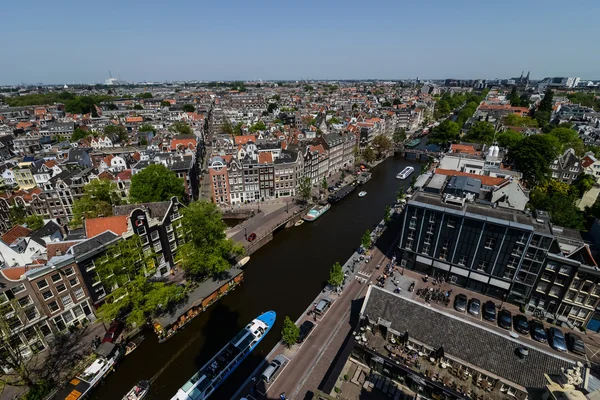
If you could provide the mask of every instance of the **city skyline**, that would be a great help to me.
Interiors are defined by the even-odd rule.
[[[555,1],[519,3],[515,1],[484,5],[470,0],[449,4],[438,2],[427,9],[414,4],[338,2],[324,4],[313,2],[298,4],[250,4],[234,1],[226,5],[189,3],[167,9],[161,3],[133,2],[126,4],[108,1],[100,10],[91,3],[66,2],[59,6],[35,0],[27,6],[34,10],[24,30],[21,20],[26,11],[18,2],[8,5],[0,34],[11,39],[4,47],[5,60],[0,77],[1,85],[40,82],[48,84],[103,83],[110,73],[130,82],[201,80],[264,80],[389,79],[491,79],[518,76],[521,70],[531,70],[532,80],[550,76],[576,76],[586,79],[598,79],[597,72],[600,55],[592,51],[597,31],[592,18],[600,8],[597,3],[585,1],[575,10]]]

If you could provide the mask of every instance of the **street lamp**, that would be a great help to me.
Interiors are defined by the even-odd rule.
[[[289,211],[289,201],[286,201],[286,213],[290,212]]]
[[[246,241],[247,239],[247,228],[248,227],[244,226],[244,234]]]

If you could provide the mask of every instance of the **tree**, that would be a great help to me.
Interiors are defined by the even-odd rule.
[[[140,203],[166,201],[170,200],[174,196],[182,200],[185,193],[183,180],[177,177],[175,173],[161,164],[152,164],[132,176],[131,180],[130,195],[130,201],[133,203]]]
[[[250,127],[250,131],[254,133],[255,132],[259,131],[263,131],[267,129],[267,128],[264,122],[262,121],[258,121]]]
[[[129,136],[127,130],[124,126],[120,125],[109,125],[104,128],[104,134],[107,135],[116,135],[119,139],[121,142],[125,142],[128,140]]]
[[[182,300],[184,293],[184,287],[163,282],[148,280],[156,271],[157,262],[153,253],[143,251],[140,238],[136,235],[128,239],[121,240],[107,250],[106,254],[96,262],[96,270],[103,283],[114,289],[105,297],[105,301],[97,311],[102,321],[112,321],[125,310],[129,311],[126,321],[130,326],[143,326],[151,316],[157,315],[166,310],[172,304]]]
[[[195,277],[202,278],[209,276],[217,276],[231,267],[230,259],[235,255],[243,254],[243,248],[234,244],[227,237],[225,232],[226,226],[222,219],[222,215],[215,204],[204,201],[195,201],[181,211],[183,216],[182,223],[182,231],[185,235],[185,243],[180,247],[178,255],[182,268]]]
[[[14,205],[16,206],[11,207],[9,213],[11,222],[16,225],[20,225],[24,224],[27,216],[26,211],[23,207],[19,205]]]
[[[161,108],[170,107],[171,105],[172,104],[168,101],[164,100],[160,103]]]
[[[73,207],[73,218],[70,223],[70,227],[78,227],[83,225],[83,219],[112,216],[112,206],[121,204],[121,199],[118,190],[117,185],[113,182],[109,180],[102,180],[96,179],[85,185],[83,189],[83,194],[80,198],[75,200]]]
[[[393,135],[393,140],[394,144],[398,144],[403,142],[406,140],[407,134],[406,136],[406,131],[404,128],[400,128],[395,131]]]
[[[574,130],[567,128],[562,127],[558,127],[551,130],[549,134],[556,137],[561,144],[560,153],[569,148],[573,148],[577,155],[581,156],[584,152],[584,143],[579,137],[578,133]]]
[[[228,119],[225,119],[221,127],[222,132],[226,134],[233,135],[235,135],[234,129],[231,123]]]
[[[504,125],[515,127],[538,127],[538,121],[528,116],[523,116],[516,114],[509,114],[504,117],[503,121]]]
[[[553,110],[553,92],[549,87],[545,92],[543,98],[540,103],[538,107],[538,111],[548,112],[552,112]]]
[[[544,134],[528,136],[521,140],[518,145],[511,148],[508,154],[508,158],[514,162],[518,170],[523,173],[524,180],[532,186],[546,180],[549,174],[549,165],[557,157],[560,144],[555,136]]]
[[[191,135],[194,133],[193,132],[190,126],[186,123],[182,121],[178,121],[174,123],[169,127],[169,131],[181,135]]]
[[[136,98],[143,99],[148,99],[153,98],[153,96],[152,94],[148,92],[143,92],[145,93],[141,93],[137,95],[136,94]]]
[[[434,113],[434,118],[437,119],[441,118],[449,114],[452,110],[452,109],[448,101],[441,99],[436,104],[435,110]]]
[[[575,203],[578,199],[578,189],[566,183],[554,180],[547,180],[536,187],[530,194],[530,203],[534,208],[548,211],[552,222],[559,226],[581,230],[585,228],[585,221],[582,212],[576,207]]]
[[[586,174],[582,174],[573,182],[570,189],[574,193],[577,198],[581,198],[587,192],[596,184],[596,178],[592,175]]]
[[[369,147],[364,150],[362,155],[365,161],[370,164],[370,163],[374,162],[377,158],[377,156],[374,150],[370,147]]]
[[[517,107],[521,106],[521,103],[520,98],[517,91],[517,87],[516,86],[512,86],[511,95],[510,93],[509,98],[512,107]]]
[[[27,216],[25,219],[25,222],[28,228],[34,231],[38,230],[44,226],[44,222],[43,217],[34,214],[34,215]]]
[[[460,128],[458,123],[449,120],[447,119],[439,125],[433,129],[433,132],[429,135],[428,142],[430,143],[444,145],[450,142],[456,141],[459,137],[460,133]]]
[[[508,130],[498,134],[497,139],[498,145],[501,147],[509,149],[509,150],[518,144],[523,139],[523,135],[518,132],[512,130]]]
[[[321,183],[321,187],[323,191],[326,191],[328,187],[328,185],[327,180],[325,176],[324,175]]]
[[[401,104],[401,100],[397,98],[396,97],[393,101],[393,105],[397,105]]]
[[[387,205],[384,212],[384,217],[383,219],[385,224],[388,225],[391,220],[391,207],[388,205]]]
[[[399,201],[405,200],[406,196],[406,194],[403,188],[399,188],[396,194],[396,200]]]
[[[190,104],[185,104],[184,106],[183,104],[182,110],[185,112],[195,112],[195,108],[194,105]]]
[[[91,132],[82,129],[78,127],[79,128],[76,128],[71,136],[71,142],[78,142],[79,140],[91,135],[92,135]]]
[[[387,137],[383,135],[378,135],[373,139],[372,144],[372,145],[377,153],[377,155],[379,158],[383,155],[387,153],[392,147],[393,145],[391,140]]]
[[[269,103],[267,107],[267,112],[269,113],[273,113],[278,107],[279,106],[275,103]]]
[[[335,262],[330,269],[330,273],[328,282],[331,286],[336,287],[338,287],[342,285],[344,277],[344,275],[342,267],[339,262]]]
[[[371,233],[370,230],[367,229],[364,233],[361,238],[361,245],[364,247],[362,248],[368,249],[371,247],[372,243]]]
[[[299,195],[302,200],[302,201],[307,202],[312,196],[312,189],[311,182],[310,178],[306,177],[302,178],[301,177],[298,187],[298,191]]]
[[[155,135],[156,133],[156,128],[148,123],[143,123],[138,129],[139,132],[153,132]]]
[[[133,108],[135,110],[142,110],[144,109],[142,105],[140,104],[135,104]]]
[[[283,327],[281,333],[283,342],[285,343],[288,348],[297,343],[300,333],[299,329],[291,319],[287,315],[284,320]]]
[[[478,121],[473,124],[464,138],[465,141],[470,142],[481,143],[485,143],[490,144],[493,140],[496,132],[494,127],[491,123],[483,121]]]

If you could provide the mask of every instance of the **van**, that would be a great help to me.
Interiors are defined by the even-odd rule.
[[[269,365],[263,372],[260,379],[266,383],[271,383],[276,377],[277,373],[280,369],[285,363],[285,357],[282,355],[278,355]]]
[[[331,301],[327,299],[321,299],[317,305],[315,307],[314,312],[319,315],[321,315],[325,313],[330,306],[331,305]]]

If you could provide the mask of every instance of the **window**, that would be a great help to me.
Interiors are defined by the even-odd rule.
[[[447,223],[447,227],[450,228],[455,228],[456,224],[456,220],[453,218],[449,218]]]
[[[430,249],[430,245],[429,244],[425,244],[423,247],[423,251],[421,251],[425,254],[429,254]]]
[[[586,296],[582,294],[581,294],[577,296],[575,300],[576,303],[583,303],[585,300]]]
[[[173,230],[173,226],[170,224],[166,226],[166,231],[168,232],[172,232]]]
[[[570,301],[572,301],[574,300],[576,296],[576,292],[572,291],[569,291],[566,296],[566,299]]]
[[[60,274],[61,273],[56,273],[51,276],[52,283],[53,282],[58,282],[62,280],[62,278]]]
[[[462,266],[466,265],[466,259],[467,257],[463,255],[461,256],[460,256],[458,261],[458,265],[464,265]]]
[[[143,226],[139,226],[137,231],[139,235],[144,235],[146,234],[146,230],[144,226],[142,225]]]
[[[545,282],[539,282],[539,283],[536,290],[541,292],[546,293],[549,286],[549,283]]]
[[[597,299],[593,297],[588,297],[585,303],[588,306],[593,306],[595,303]]]
[[[62,300],[63,305],[65,308],[73,304],[73,302],[72,298],[70,294],[66,294],[68,295],[61,297],[61,302]]]
[[[16,286],[15,285],[12,289],[11,287],[11,292],[16,295],[17,294],[22,292],[26,290],[25,285],[21,283]]]
[[[487,271],[486,270],[488,266],[489,265],[487,261],[480,261],[478,265],[477,270],[483,271]]]
[[[447,256],[447,251],[446,249],[442,249],[440,252],[439,258],[442,260],[446,260]]]
[[[39,281],[38,280],[37,285],[38,289],[42,289],[48,286],[47,280],[43,279]]]
[[[409,229],[416,229],[416,222],[411,220],[409,224]]]
[[[73,268],[71,267],[67,267],[69,268],[64,269],[64,272],[66,276],[70,276],[74,274],[75,274],[75,272]]]
[[[156,241],[159,237],[159,233],[158,230],[154,230],[156,231],[151,232],[151,237],[152,241]]]
[[[39,316],[39,314],[36,307],[31,307],[26,310],[25,311],[25,315],[27,318],[29,322],[30,322],[38,318]]]
[[[83,288],[78,288],[78,289],[74,291],[75,296],[78,300],[86,296],[85,295]]]
[[[141,236],[140,238],[142,246],[143,245],[145,245],[149,243],[148,237],[146,236]]]
[[[19,299],[18,302],[21,307],[25,307],[32,303],[31,297],[30,296],[26,296]]]
[[[558,268],[556,264],[552,262],[549,262],[547,263],[545,268],[549,270],[555,271]]]
[[[449,240],[445,239],[447,240],[444,240],[444,242],[442,246],[442,249],[447,250],[448,250],[449,244]]]
[[[63,291],[67,290],[66,285],[63,283],[62,283],[56,286],[56,288],[57,292],[60,293],[65,292]]]
[[[559,272],[561,274],[569,275],[571,272],[571,268],[567,266],[561,266]]]
[[[527,240],[528,235],[524,233],[523,232],[519,238],[517,242],[517,243],[522,244],[524,244]]]
[[[43,324],[45,325],[40,325],[39,328],[41,332],[44,336],[48,336],[52,333],[50,329],[47,324]]]
[[[591,289],[593,284],[591,282],[587,281],[586,281],[583,286],[581,290],[582,291],[588,293],[589,293]]]
[[[62,317],[58,316],[60,317],[55,318],[54,321],[57,329],[61,332],[67,329],[67,328],[62,318]]]
[[[48,303],[48,307],[51,312],[52,313],[57,312],[59,309],[58,303],[55,301],[51,301],[53,302]]]
[[[556,297],[559,297],[562,290],[563,289],[559,286],[552,286],[549,292],[549,295]]]
[[[77,277],[72,277],[74,278],[70,278],[69,281],[70,286],[73,287],[79,284],[79,281]]]
[[[51,290],[47,290],[43,292],[42,295],[45,301],[53,297],[53,294]]]
[[[495,246],[496,240],[497,239],[491,238],[487,238],[485,242],[485,248],[487,249],[491,249]]]
[[[541,277],[541,279],[547,281],[551,281],[552,275],[552,273],[546,272],[544,272]]]
[[[172,252],[176,250],[177,248],[177,243],[174,241],[170,243],[170,249]]]

